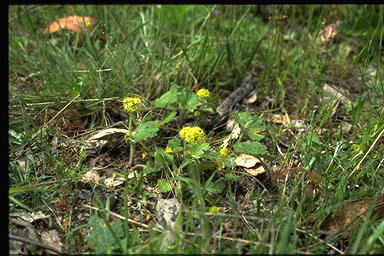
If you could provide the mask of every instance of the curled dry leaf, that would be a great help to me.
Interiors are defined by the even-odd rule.
[[[257,100],[257,94],[256,90],[253,90],[245,100],[244,98],[244,102],[247,104],[251,104],[256,102]]]
[[[50,24],[50,25],[45,28],[43,33],[53,33],[62,30],[68,30],[74,32],[79,32],[84,33],[87,27],[92,31],[96,24],[97,24],[97,20],[95,18],[88,16],[68,16],[56,20]]]
[[[368,212],[372,199],[368,197],[355,201],[346,203],[334,210],[334,212],[327,217],[323,222],[320,227],[321,230],[329,232],[335,234],[341,232],[343,237],[348,237],[348,232],[356,220],[362,220]],[[374,208],[373,209],[373,213],[376,217],[376,221],[384,218],[384,196],[380,196],[377,200]]]
[[[245,154],[241,154],[236,158],[235,162],[237,165],[242,167],[249,168],[253,167],[258,163],[260,163],[260,160],[255,157],[251,155]]]
[[[236,139],[240,136],[241,130],[241,129],[237,123],[233,120],[228,120],[227,123],[227,129],[228,131],[232,131],[230,135],[225,139],[224,140],[221,146],[222,148],[226,148],[231,140],[235,140]],[[229,129],[229,124],[231,124],[230,127]]]
[[[235,162],[238,166],[245,167],[245,171],[251,175],[254,176],[256,176],[265,172],[265,168],[262,166],[261,161],[257,158],[251,155],[245,154],[241,154],[236,158]]]
[[[98,184],[100,179],[100,177],[96,170],[92,169],[85,173],[81,180],[82,182],[87,183]]]
[[[109,128],[101,130],[89,138],[85,141],[83,146],[82,146],[81,150],[93,150],[99,148],[100,148],[105,145],[108,141],[109,140],[99,140],[102,138],[106,136],[118,133],[127,134],[129,131],[126,129],[112,128]],[[134,135],[135,133],[135,131],[134,131],[130,134]]]
[[[121,133],[125,134],[129,132],[127,129],[111,128],[107,128],[109,129],[104,129],[98,132],[89,138],[88,141],[98,140],[99,139],[105,136],[117,133]]]
[[[256,166],[258,167],[250,168],[245,168],[245,171],[249,174],[253,176],[256,176],[260,174],[265,173],[265,169],[262,165],[261,163]]]
[[[111,188],[111,187],[115,187],[121,185],[125,182],[125,178],[120,176],[118,176],[115,174],[114,173],[111,177],[105,178],[104,183],[105,186]],[[132,178],[134,177],[133,173],[130,173],[128,176],[128,178]]]

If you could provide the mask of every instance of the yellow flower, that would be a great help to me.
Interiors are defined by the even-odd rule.
[[[209,209],[209,212],[215,214],[219,212],[220,211],[220,207],[215,206],[211,206]]]
[[[128,133],[127,132],[124,136],[124,140],[126,143],[130,143],[129,142],[131,138],[131,135]]]
[[[91,26],[91,22],[90,21],[86,21],[85,26],[86,24],[87,29],[88,28]]]
[[[146,151],[142,151],[144,152],[141,152],[141,158],[142,160],[146,160],[148,157],[148,153]]]
[[[166,147],[165,150],[166,153],[171,153],[172,152],[172,148],[168,147]]]
[[[201,128],[197,127],[184,127],[179,133],[182,138],[187,142],[192,144],[196,144],[203,143],[205,139],[205,134],[203,130]]]
[[[197,94],[198,97],[202,99],[206,99],[210,96],[210,92],[206,89],[202,89],[198,90],[196,94]]]
[[[364,150],[364,145],[362,144],[354,144],[351,146],[355,153],[359,153]]]
[[[230,151],[226,148],[223,148],[219,150],[219,154],[224,157],[226,157],[230,155]]]
[[[136,97],[132,98],[130,97],[128,97],[123,99],[123,107],[126,111],[130,112],[134,112],[138,110],[141,105],[142,102],[140,98]]]

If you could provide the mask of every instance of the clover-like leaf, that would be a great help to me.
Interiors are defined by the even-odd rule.
[[[136,133],[134,134],[133,139],[136,141],[141,141],[146,140],[152,138],[156,136],[161,124],[161,122],[159,121],[150,121],[143,123],[136,129]]]
[[[175,103],[177,100],[178,86],[176,85],[172,85],[170,90],[162,95],[162,96],[154,101],[154,106],[157,108],[163,108],[167,106],[168,105]]]
[[[244,142],[239,142],[235,144],[233,146],[235,153],[239,154],[242,153],[249,154],[255,156],[265,156],[267,153],[267,149],[265,145],[261,143],[257,142],[253,142],[248,141]]]
[[[206,143],[202,143],[204,144],[188,144],[186,145],[187,149],[187,152],[194,158],[198,159],[204,156],[204,152],[208,150],[209,150],[209,145]]]
[[[236,121],[244,131],[248,138],[254,141],[259,141],[263,139],[264,137],[263,133],[265,130],[265,126],[261,118],[257,116],[252,116],[247,112],[240,112],[235,115],[235,119]]]

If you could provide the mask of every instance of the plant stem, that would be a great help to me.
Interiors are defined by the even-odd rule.
[[[130,150],[129,162],[128,164],[129,166],[133,166],[134,162],[135,148],[135,144],[132,139],[132,125],[133,119],[134,117],[132,112],[130,113],[128,129],[129,130]]]

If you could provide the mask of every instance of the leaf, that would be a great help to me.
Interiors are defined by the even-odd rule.
[[[181,142],[179,139],[176,138],[172,138],[174,139],[169,140],[167,144],[167,148],[168,147],[172,149],[172,152],[176,153],[182,151]]]
[[[162,122],[162,124],[165,124],[171,122],[177,114],[177,113],[178,112],[174,111],[169,113],[164,118]]]
[[[201,102],[199,98],[194,93],[190,91],[184,90],[184,91],[178,94],[178,98],[181,105],[183,107],[189,112],[192,112],[197,106],[201,104]]]
[[[105,136],[117,133],[121,133],[125,134],[129,132],[127,129],[111,128],[107,128],[109,129],[105,129],[101,130],[92,136],[87,140],[88,142],[91,141],[97,140]]]
[[[235,144],[234,145],[234,150],[236,154],[244,153],[249,154],[255,156],[265,156],[267,153],[267,149],[265,145],[258,142],[252,142],[248,141],[246,142],[239,142]]]
[[[245,171],[251,175],[254,176],[256,176],[265,172],[265,170],[261,163],[259,159],[251,155],[245,154],[241,154],[236,158],[235,163],[239,166],[245,167]]]
[[[91,31],[95,26],[97,22],[98,21],[94,18],[89,16],[67,16],[69,17],[64,17],[56,20],[44,29],[43,33],[53,33],[62,30],[68,30],[74,32],[85,32],[87,26],[88,27],[89,27]]]
[[[265,126],[261,118],[257,116],[252,116],[247,112],[240,112],[235,115],[235,121],[239,124],[241,129],[243,129],[245,133],[251,140],[258,141],[262,140],[264,137],[263,133],[265,130]]]
[[[345,203],[341,206],[336,208],[333,213],[327,216],[320,226],[320,229],[334,233],[342,232],[342,237],[348,237],[348,232],[350,229],[352,224],[357,220],[363,220],[365,216],[368,212],[372,199],[368,197],[359,200]],[[377,220],[384,218],[384,196],[379,196],[373,209],[373,214],[375,214]]]
[[[100,179],[100,177],[96,169],[92,169],[88,171],[87,171],[82,178],[81,181],[84,183],[98,184]]]
[[[261,163],[256,166],[257,167],[251,168],[245,168],[244,170],[249,174],[253,176],[256,176],[260,174],[265,173],[265,169]]]
[[[161,148],[156,148],[156,149],[154,153],[155,163],[155,167],[161,169],[167,169],[168,167],[168,162],[172,162],[173,160],[173,156],[169,154],[168,154]]]
[[[180,88],[176,85],[172,85],[170,90],[162,95],[162,96],[154,101],[154,106],[157,108],[163,108],[167,106],[168,105],[175,103],[177,100],[177,96],[178,88]]]
[[[86,240],[96,254],[101,253],[106,253],[106,247],[111,254],[112,250],[119,248],[118,245],[111,231],[105,223],[103,219],[101,219],[96,215],[92,215],[89,220],[89,224],[91,228],[91,232],[86,238]],[[123,227],[121,221],[113,221],[110,226],[113,232],[119,240],[124,237],[124,233]]]
[[[256,164],[260,163],[260,160],[257,158],[251,155],[241,153],[237,158],[236,157],[235,163],[239,166],[243,167],[248,168],[254,167]]]
[[[186,145],[188,153],[194,158],[198,159],[202,157],[203,156],[205,151],[209,150],[209,144],[205,143],[201,144],[188,144]]]
[[[164,179],[160,179],[157,181],[157,185],[160,191],[160,192],[164,193],[168,192],[172,189],[172,185],[171,184],[168,180]]]
[[[152,138],[156,136],[161,124],[161,122],[157,121],[149,121],[144,123],[143,123],[136,129],[136,133],[134,134],[133,139],[136,141],[143,141]]]
[[[211,183],[207,184],[206,189],[208,192],[218,194],[222,192],[225,189],[226,183],[224,180],[225,179],[220,179],[215,182],[209,182]]]

